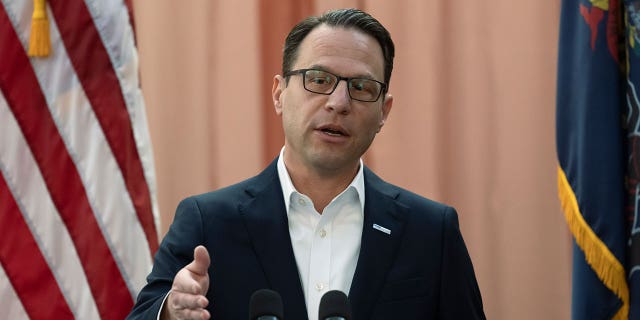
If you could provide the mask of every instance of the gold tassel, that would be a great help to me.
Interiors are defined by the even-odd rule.
[[[588,263],[608,289],[615,293],[622,302],[621,307],[613,318],[615,320],[622,320],[628,318],[629,308],[629,290],[626,281],[626,274],[623,266],[608,248],[604,242],[599,238],[584,219],[580,211],[576,196],[562,168],[558,166],[558,188],[561,205],[569,228],[577,244],[583,252]]]
[[[45,0],[34,0],[34,9],[32,17],[31,31],[30,35],[28,55],[34,57],[45,57],[49,55],[51,48],[49,29],[49,22],[47,17]]]

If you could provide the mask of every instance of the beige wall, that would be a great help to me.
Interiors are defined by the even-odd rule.
[[[256,174],[276,155],[283,141],[279,121],[275,116],[269,97],[272,75],[280,70],[280,52],[286,32],[302,17],[332,8],[354,6],[367,10],[388,27],[395,41],[397,53],[390,91],[396,97],[390,118],[366,157],[366,163],[386,179],[428,197],[451,204],[458,209],[461,226],[475,266],[488,319],[569,319],[570,310],[571,239],[560,211],[556,194],[555,117],[555,81],[559,4],[554,1],[468,1],[458,0],[416,1],[278,0],[249,1],[196,0],[186,1],[137,1],[135,7],[142,80],[155,156],[162,223],[161,231],[164,236],[180,198],[215,189]]]

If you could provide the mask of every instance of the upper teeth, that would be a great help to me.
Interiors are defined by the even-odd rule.
[[[341,135],[341,132],[336,130],[330,129],[326,128],[328,129],[324,129],[324,131],[330,134]]]

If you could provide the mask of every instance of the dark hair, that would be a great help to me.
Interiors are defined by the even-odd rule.
[[[297,57],[299,46],[306,36],[314,29],[322,24],[335,27],[354,28],[365,33],[375,38],[380,45],[382,50],[384,61],[384,81],[388,86],[393,68],[394,48],[393,42],[389,33],[381,23],[370,15],[358,9],[339,9],[326,12],[320,16],[311,16],[298,23],[290,32],[286,38],[283,53],[282,72],[285,74],[290,71]]]

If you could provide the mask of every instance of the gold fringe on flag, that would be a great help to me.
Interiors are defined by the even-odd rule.
[[[592,6],[597,7],[601,9],[606,11],[609,10],[609,0],[590,0]]]
[[[584,219],[580,211],[576,197],[570,185],[562,168],[558,167],[558,188],[561,205],[569,228],[574,237],[576,242],[583,252],[588,263],[608,289],[615,293],[620,299],[624,303],[613,318],[615,320],[627,320],[629,311],[629,290],[627,285],[625,271],[622,265],[609,249],[595,233]]]
[[[49,23],[46,12],[46,5],[45,0],[34,0],[34,9],[32,17],[31,31],[30,35],[28,55],[34,57],[45,57],[49,55],[51,48],[49,29]]]

